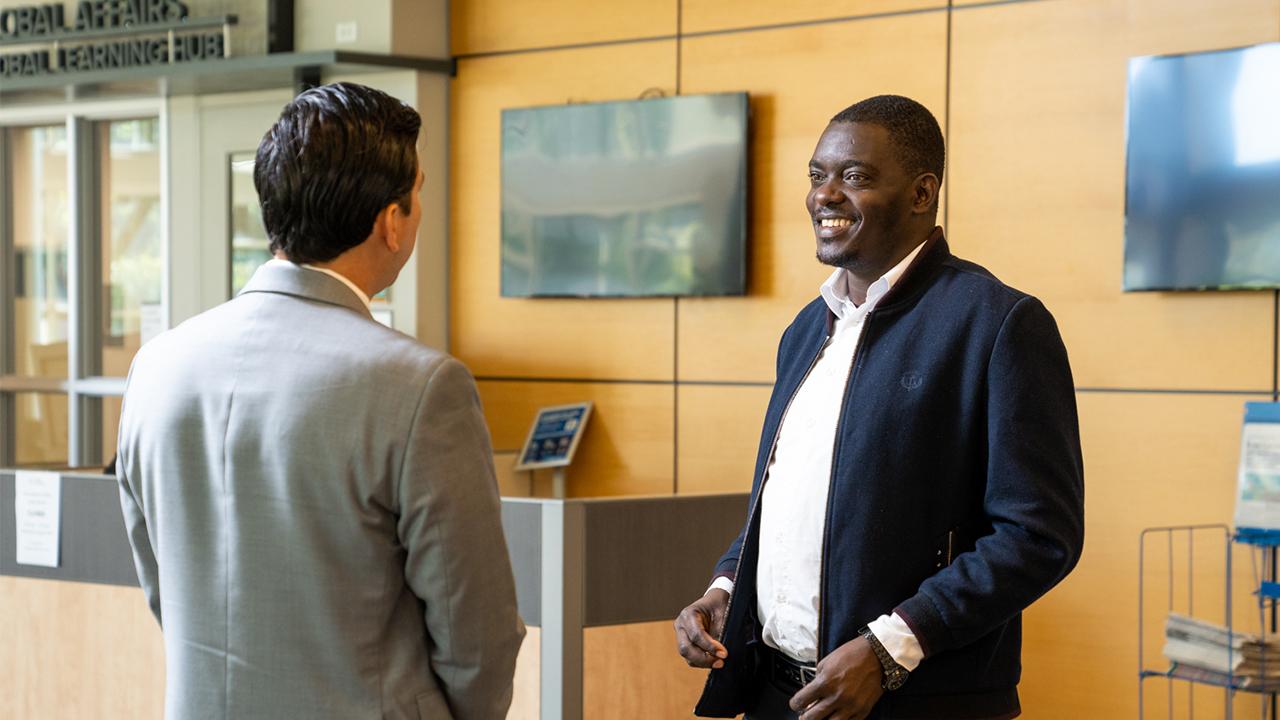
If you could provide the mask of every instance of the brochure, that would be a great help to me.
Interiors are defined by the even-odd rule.
[[[1280,530],[1280,403],[1248,402],[1246,408],[1242,437],[1238,481],[1238,490],[1235,523],[1239,530]]]

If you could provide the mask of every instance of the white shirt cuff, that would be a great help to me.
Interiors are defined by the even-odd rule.
[[[708,589],[707,592],[713,589],[721,589],[732,595],[734,586],[734,582],[725,576],[718,576],[713,582]]]
[[[895,613],[891,615],[883,615],[868,625],[868,629],[872,632],[896,662],[909,671],[914,671],[923,659],[923,652],[920,644],[904,620]]]

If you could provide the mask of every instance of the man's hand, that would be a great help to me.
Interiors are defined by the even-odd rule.
[[[728,651],[716,639],[723,630],[730,594],[719,588],[713,588],[700,598],[682,610],[674,624],[678,650],[689,666],[703,668],[722,668]]]
[[[799,720],[861,720],[866,717],[884,692],[882,686],[883,668],[865,638],[860,636],[835,650],[819,662],[815,679],[800,690],[790,701],[790,707],[801,714]]]

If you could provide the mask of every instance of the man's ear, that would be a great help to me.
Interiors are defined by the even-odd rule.
[[[380,212],[375,223],[376,230],[380,232],[384,243],[389,251],[393,254],[398,253],[404,239],[399,236],[399,220],[403,212],[398,203],[392,202]]]
[[[937,176],[932,173],[923,173],[916,178],[913,190],[913,212],[919,214],[933,211],[937,206],[940,182]]]

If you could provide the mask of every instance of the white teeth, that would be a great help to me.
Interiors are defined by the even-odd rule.
[[[829,218],[820,220],[821,227],[847,227],[851,225],[851,221],[847,219],[837,218],[833,219]]]

